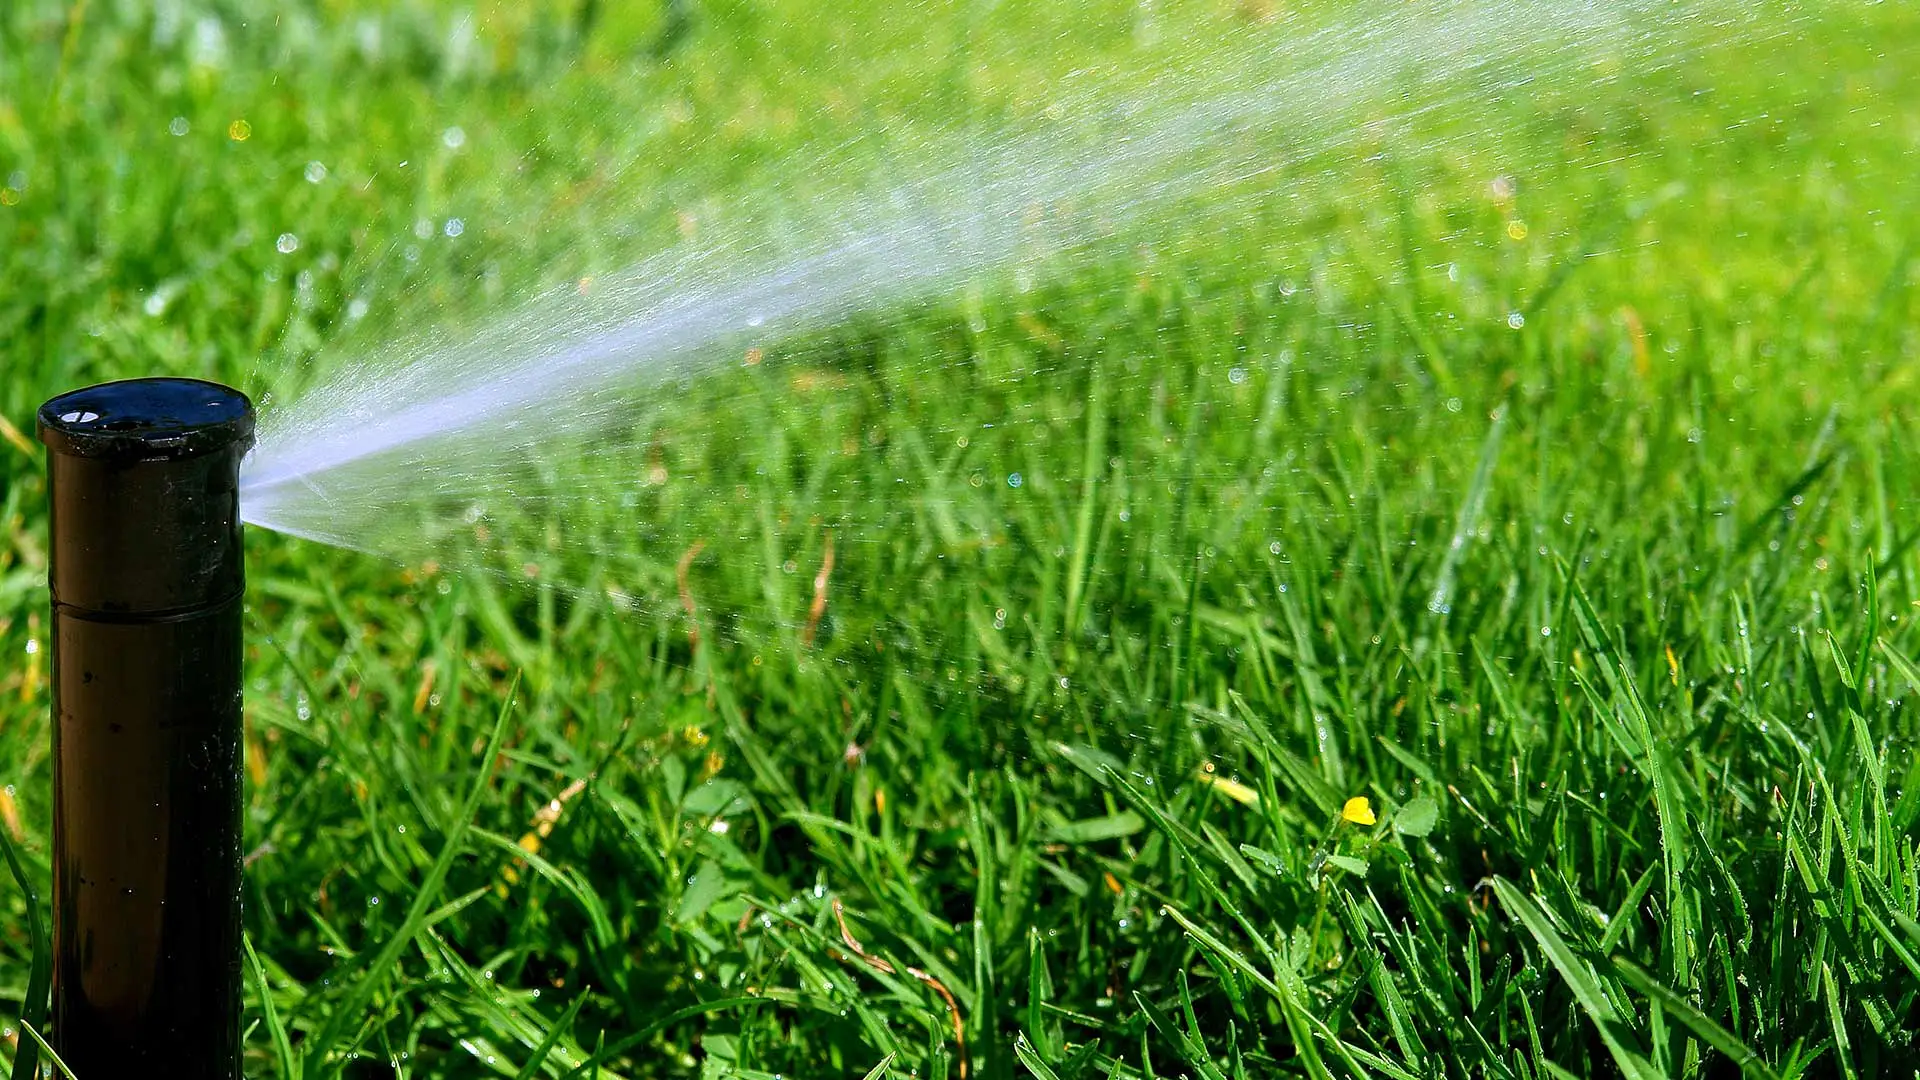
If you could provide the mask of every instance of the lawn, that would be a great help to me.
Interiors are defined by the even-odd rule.
[[[956,287],[759,343],[668,385],[637,387],[614,435],[572,440],[413,522],[391,513],[352,523],[357,551],[251,530],[247,670],[248,1073],[263,1077],[1215,1077],[1906,1076],[1920,1057],[1920,428],[1920,14],[1904,4],[1633,6],[1614,37],[1569,43],[1549,15],[1575,4],[1420,4],[1442,26],[1477,9],[1499,62],[1472,70],[1387,34],[1364,81],[1279,109],[1246,145],[1276,167],[1148,208],[1093,246],[987,267]],[[216,378],[281,402],[434,326],[454,334],[543,289],[579,287],[659,251],[772,221],[848,214],[920,154],[1043,123],[1051,100],[1125,100],[1176,68],[1212,94],[1242,77],[1214,52],[1373,24],[1360,4],[1097,0],[1083,5],[352,0],[15,0],[0,8],[0,823],[42,899],[50,854],[44,457],[30,425],[40,400],[88,381],[164,373]],[[0,1011],[20,1013],[34,947],[27,893],[0,875]]]

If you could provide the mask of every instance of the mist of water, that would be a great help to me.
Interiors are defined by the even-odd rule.
[[[1593,77],[1597,59],[1612,60],[1621,79],[1673,60],[1675,42],[1705,17],[1672,4],[1504,0],[1495,3],[1368,6],[1347,21],[1305,32],[1285,23],[1215,44],[1203,65],[1166,71],[1124,97],[1083,90],[1059,94],[1044,123],[1015,132],[977,132],[913,150],[922,167],[787,208],[777,223],[737,221],[580,288],[534,298],[466,336],[428,334],[347,362],[292,403],[267,411],[242,480],[242,510],[252,524],[348,547],[388,551],[396,520],[433,501],[450,507],[485,496],[558,434],[576,434],[614,425],[661,383],[736,361],[744,348],[955,292],[972,281],[1017,265],[1044,271],[1072,265],[1072,253],[1152,226],[1156,212],[1217,187],[1253,203],[1284,198],[1290,169],[1353,138],[1362,126],[1406,121],[1431,110],[1471,110],[1481,101],[1531,93],[1545,80]],[[1759,32],[1751,19],[1713,31],[1723,37]],[[803,154],[765,180],[807,171]]]

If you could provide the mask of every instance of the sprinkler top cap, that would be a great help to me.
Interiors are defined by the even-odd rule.
[[[105,383],[66,393],[44,403],[37,414],[40,440],[57,454],[132,462],[176,460],[219,450],[251,447],[254,430],[253,406],[243,394],[220,384],[187,378],[159,377]]]
[[[56,397],[39,409],[39,436],[49,448],[50,583],[55,603],[64,610],[123,619],[139,617],[175,618],[237,601],[244,589],[243,545],[238,492],[238,470],[254,439],[252,403],[237,391],[212,383],[180,378],[151,378],[97,385]]]

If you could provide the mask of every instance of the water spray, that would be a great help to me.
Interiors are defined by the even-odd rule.
[[[56,397],[38,411],[39,435],[48,448],[52,559],[54,807],[53,836],[54,962],[52,1024],[55,1048],[80,1077],[178,1076],[206,1080],[238,1080],[240,1073],[241,950],[242,530],[238,507],[238,469],[253,442],[254,412],[247,397],[224,386],[190,379],[154,378],[102,384]]]

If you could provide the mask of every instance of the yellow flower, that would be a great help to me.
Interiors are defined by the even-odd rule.
[[[1366,796],[1356,796],[1346,801],[1341,811],[1341,817],[1347,821],[1368,826],[1375,825],[1377,818]]]

